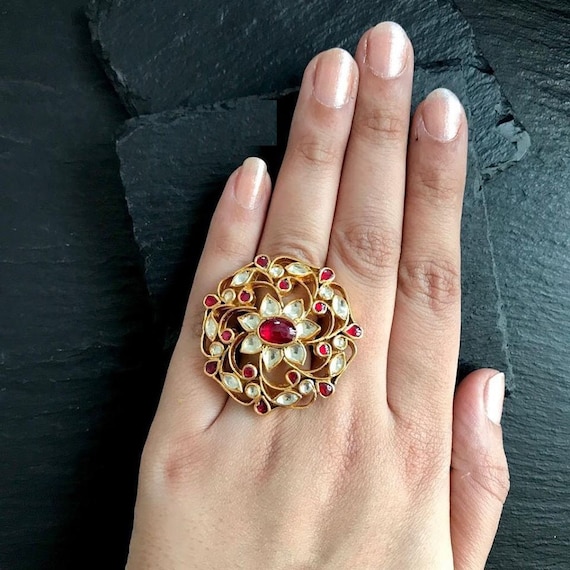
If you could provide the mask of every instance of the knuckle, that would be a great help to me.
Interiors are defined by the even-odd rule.
[[[340,162],[340,155],[338,150],[333,143],[333,137],[320,137],[312,134],[300,137],[298,141],[294,145],[293,150],[296,157],[300,158],[303,163],[310,168],[318,171],[331,169],[330,167]]]
[[[384,141],[396,141],[400,140],[405,141],[407,137],[408,120],[395,110],[373,106],[370,108],[360,113],[356,113],[353,121],[352,132],[358,137],[372,144],[378,144]]]
[[[244,249],[243,244],[248,242],[247,236],[245,228],[239,228],[234,225],[230,225],[226,226],[220,225],[217,231],[211,235],[211,240],[208,246],[209,250],[208,255],[234,261],[243,258],[244,254]]]
[[[396,269],[399,260],[400,250],[400,236],[385,230],[381,230],[378,222],[371,220],[364,220],[349,223],[335,230],[335,239],[331,240],[342,263],[354,272],[363,282],[374,282],[377,286],[379,278],[378,273]]]
[[[419,190],[418,194],[423,198],[430,203],[440,204],[445,205],[450,204],[454,204],[460,199],[464,182],[450,175],[452,167],[447,168],[435,167],[431,164],[429,170],[418,174],[417,186]]]
[[[414,302],[425,304],[432,310],[437,311],[456,306],[460,302],[461,288],[460,270],[456,263],[442,259],[420,260],[407,260],[403,259],[400,263],[398,274],[398,291]]]

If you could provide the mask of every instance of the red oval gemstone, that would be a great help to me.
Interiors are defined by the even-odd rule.
[[[258,414],[264,414],[268,412],[269,410],[267,403],[263,400],[261,400],[256,404],[255,408]]]
[[[206,373],[211,375],[215,373],[217,369],[217,362],[215,361],[208,361],[205,366],[205,369]]]
[[[318,384],[318,388],[320,393],[323,397],[327,397],[331,395],[334,389],[332,385],[327,383],[322,382]]]
[[[300,376],[299,372],[294,370],[290,370],[287,374],[287,379],[291,384],[295,384],[300,378]]]
[[[290,287],[290,283],[288,279],[282,279],[278,284],[279,288],[282,290],[288,290]]]
[[[222,331],[221,335],[220,336],[223,341],[226,342],[230,341],[232,337],[232,333],[231,331],[226,329],[227,330]]]
[[[261,339],[271,344],[282,345],[292,342],[296,336],[296,330],[292,322],[280,317],[266,320],[259,326],[259,335]]]
[[[318,346],[318,353],[323,356],[328,356],[330,353],[330,347],[328,344],[324,343]]]

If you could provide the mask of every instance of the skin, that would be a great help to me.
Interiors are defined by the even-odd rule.
[[[274,188],[261,160],[250,158],[231,175],[214,215],[158,409],[142,457],[134,525],[127,568],[131,570],[216,569],[483,569],[494,538],[509,484],[500,424],[504,380],[489,368],[473,372],[455,389],[460,327],[460,224],[466,165],[468,127],[464,111],[452,93],[437,91],[421,103],[409,123],[414,53],[410,42],[396,24],[384,23],[364,33],[354,57],[336,48],[319,54],[307,65],[283,164]],[[204,359],[199,350],[204,295],[216,289],[218,281],[252,260],[257,252],[273,255],[290,254],[315,265],[331,265],[348,293],[355,318],[365,330],[357,356],[344,374],[333,398],[319,401],[305,411],[277,410],[262,418],[234,402],[202,371]]]

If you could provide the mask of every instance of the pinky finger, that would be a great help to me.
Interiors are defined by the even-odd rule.
[[[202,373],[203,358],[200,351],[200,341],[204,296],[215,291],[219,281],[240,267],[250,262],[254,257],[263,227],[271,191],[271,183],[265,163],[261,159],[250,157],[230,176],[212,219],[204,249],[197,269],[182,328],[170,365],[155,422],[183,422],[185,428],[195,433],[211,425],[225,405],[227,395],[213,382]]]

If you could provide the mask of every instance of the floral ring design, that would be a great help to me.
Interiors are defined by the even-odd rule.
[[[289,256],[280,256],[273,259],[266,255],[257,255],[254,261],[220,282],[216,294],[208,294],[203,301],[205,311],[201,344],[201,351],[207,358],[204,368],[205,373],[216,381],[234,400],[244,405],[252,405],[257,414],[264,415],[277,407],[304,408],[311,404],[319,397],[327,398],[333,394],[338,380],[356,353],[355,340],[362,336],[363,329],[352,320],[350,306],[344,290],[335,280],[335,272],[328,267],[316,268]]]

